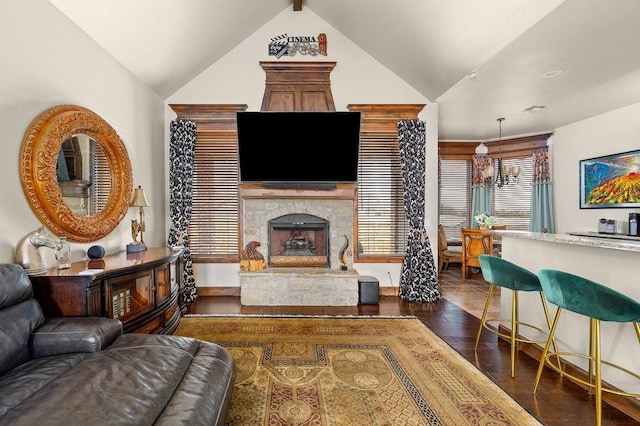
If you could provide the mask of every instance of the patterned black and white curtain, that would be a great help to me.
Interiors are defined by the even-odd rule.
[[[188,306],[197,299],[197,295],[187,229],[191,219],[194,153],[196,136],[196,125],[193,121],[177,119],[170,123],[169,185],[170,213],[171,227],[168,238],[168,247],[185,246],[182,254],[183,260],[184,272],[180,290],[179,304],[182,314],[186,313]]]
[[[425,122],[418,120],[403,120],[398,123],[400,154],[403,175],[404,197],[404,206],[410,228],[402,270],[399,289],[400,298],[410,302],[438,302],[441,297],[436,265],[427,235],[424,227],[425,209]]]

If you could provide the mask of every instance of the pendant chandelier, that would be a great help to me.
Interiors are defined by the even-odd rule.
[[[482,174],[485,180],[485,184],[489,186],[494,182],[498,188],[502,188],[504,185],[508,185],[510,182],[517,183],[520,170],[519,166],[511,166],[503,165],[502,150],[502,123],[506,118],[498,118],[499,132],[499,156],[498,156],[496,172],[494,177],[494,170],[492,165],[487,166],[484,170]]]

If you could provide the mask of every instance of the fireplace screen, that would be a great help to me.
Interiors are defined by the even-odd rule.
[[[329,222],[316,216],[305,214],[288,214],[274,219],[269,222],[269,266],[274,267],[329,267]]]

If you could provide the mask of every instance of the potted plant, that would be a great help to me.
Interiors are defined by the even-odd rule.
[[[476,212],[474,216],[474,220],[478,225],[480,229],[491,229],[497,223],[497,219],[489,214],[488,212],[482,213]]]

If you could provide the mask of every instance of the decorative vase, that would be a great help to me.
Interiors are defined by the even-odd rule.
[[[70,256],[70,246],[66,238],[67,237],[60,237],[59,243],[57,245],[55,249],[55,256],[58,263],[58,269],[67,269],[71,267]]]
[[[482,230],[488,230],[492,229],[492,226],[484,225],[479,225],[479,228]]]

